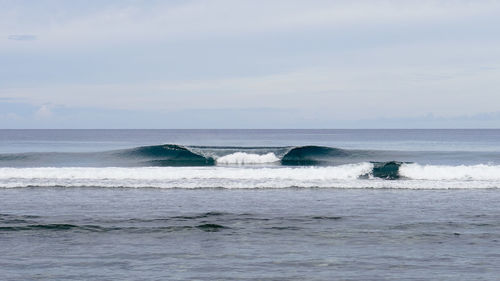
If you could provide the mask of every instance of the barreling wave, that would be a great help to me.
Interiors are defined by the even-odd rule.
[[[118,152],[119,156],[142,158],[150,158],[145,163],[151,164],[151,166],[210,166],[220,164],[235,164],[239,165],[277,163],[283,165],[318,165],[332,163],[338,158],[347,157],[350,155],[349,151],[336,148],[317,146],[277,147],[222,147],[194,146],[190,147],[177,145],[167,144],[168,145],[148,146],[135,148]]]
[[[357,152],[335,148],[318,146],[281,147],[246,147],[216,146],[185,146],[173,144],[145,146],[128,149],[110,151],[85,153],[74,153],[52,152],[34,153],[0,154],[0,166],[9,167],[48,167],[52,166],[59,167],[76,166],[93,167],[117,166],[115,167],[166,166],[178,167],[185,166],[243,165],[262,164],[274,164],[290,166],[317,165],[333,165],[350,163],[349,158]]]
[[[335,158],[345,157],[351,155],[348,151],[336,148],[317,146],[301,146],[299,147],[295,147],[291,149],[285,154],[281,160],[281,163],[285,165],[315,165],[327,162]]]
[[[308,188],[316,187],[335,188],[407,188],[411,189],[446,188],[500,188],[500,165],[443,166],[393,162],[379,163],[362,162],[362,163],[333,166],[300,166],[286,167],[282,166],[249,168],[236,166],[228,167],[221,166],[203,167],[119,167],[91,168],[87,167],[39,168],[0,168],[0,187],[6,188],[23,187],[124,187],[137,188],[144,187],[167,188]]]

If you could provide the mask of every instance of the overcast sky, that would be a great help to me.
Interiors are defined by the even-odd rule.
[[[500,1],[477,0],[435,1],[355,1],[255,1],[216,0],[212,1],[39,1],[0,0],[0,128],[373,128],[500,127]]]

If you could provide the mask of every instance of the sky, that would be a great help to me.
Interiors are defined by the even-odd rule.
[[[500,128],[500,0],[394,0],[264,1],[256,0],[158,1],[0,0],[0,128]]]

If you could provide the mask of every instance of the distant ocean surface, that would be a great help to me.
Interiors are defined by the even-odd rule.
[[[263,280],[498,280],[500,273],[500,130],[0,130],[0,279],[5,280]]]

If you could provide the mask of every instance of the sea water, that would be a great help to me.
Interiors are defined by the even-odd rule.
[[[0,279],[5,280],[263,280],[497,280],[500,272],[500,130],[0,130]]]

